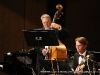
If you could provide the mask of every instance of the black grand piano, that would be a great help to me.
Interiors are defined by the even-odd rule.
[[[9,52],[4,54],[4,61],[0,62],[0,71],[1,71],[10,75],[37,75],[37,72],[35,68],[36,67],[36,63],[37,53],[35,51],[29,52],[25,52],[17,51],[15,52]],[[71,67],[71,66],[73,62],[74,56],[73,56],[75,52],[75,50],[68,50],[68,63],[70,67]],[[100,67],[100,60],[99,55],[100,57],[100,52],[91,51],[94,55],[95,57],[95,61],[99,64],[97,65],[96,66],[96,71],[97,69],[97,72]]]
[[[36,59],[37,55],[35,51],[31,52],[33,53],[18,51],[14,52],[8,52],[4,54],[4,59],[1,63],[0,61],[0,71],[4,72],[10,75],[36,75],[36,69],[35,71],[36,63]]]

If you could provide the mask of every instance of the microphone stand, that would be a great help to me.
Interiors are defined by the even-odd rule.
[[[93,61],[93,75],[95,75],[96,70],[95,65],[95,61]]]
[[[93,75],[95,75],[96,70],[95,65],[96,63],[97,65],[97,62],[91,59],[90,60],[92,63],[93,61]]]
[[[93,61],[93,75],[95,75],[96,69],[95,67],[96,61],[95,61],[91,59],[90,60],[92,63]]]
[[[58,61],[59,60],[55,59],[57,64],[56,67],[57,65],[57,75],[59,74],[59,66]]]
[[[40,49],[40,44],[39,46],[41,39],[42,41],[42,37],[35,37],[35,40],[39,41],[38,42],[38,49]],[[43,66],[42,71],[45,71],[44,67]],[[44,73],[42,74],[44,75]],[[39,71],[40,71],[40,70],[39,69]]]

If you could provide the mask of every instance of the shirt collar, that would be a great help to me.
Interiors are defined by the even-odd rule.
[[[82,54],[78,53],[81,55],[85,56],[87,51],[86,49],[85,52]]]

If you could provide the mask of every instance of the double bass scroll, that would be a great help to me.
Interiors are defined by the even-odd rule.
[[[57,4],[56,7],[57,10],[55,14],[54,13],[53,21],[51,22],[55,23],[56,20],[60,19],[61,15],[63,14],[62,9],[63,11],[63,8],[61,4]]]

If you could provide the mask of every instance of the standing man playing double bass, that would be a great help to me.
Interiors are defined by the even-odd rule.
[[[56,31],[56,34],[59,40],[59,36],[67,38],[71,37],[70,36],[69,31],[64,28],[59,24],[55,23],[52,23],[51,17],[47,14],[43,14],[41,17],[41,19],[43,26],[42,28],[39,28],[39,30],[51,30],[52,29]],[[46,47],[45,49],[46,46],[43,47],[40,47],[40,49],[36,49],[37,53],[37,61],[36,68],[38,72],[38,75],[43,75],[40,73],[40,69],[41,70],[43,66],[39,63],[39,60],[44,60],[46,53],[47,55],[46,51]],[[67,50],[64,52],[67,58],[66,52],[67,54]],[[52,59],[53,60],[54,60],[53,56]],[[51,53],[51,55],[52,55],[52,54]]]

